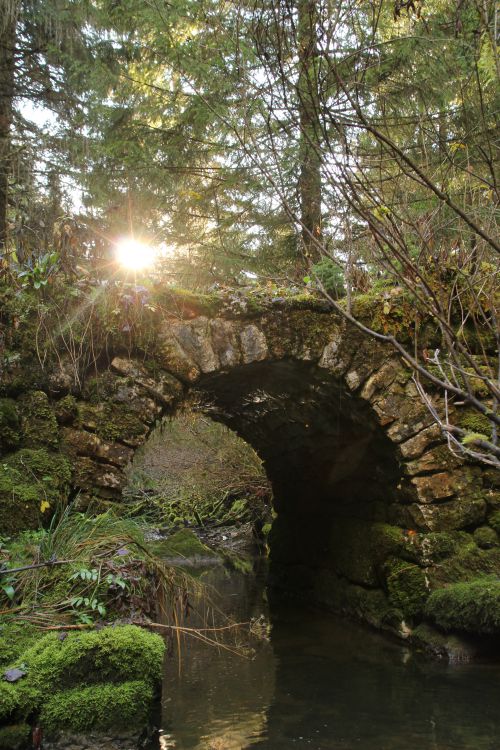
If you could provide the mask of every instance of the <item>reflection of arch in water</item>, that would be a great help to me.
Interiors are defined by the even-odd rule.
[[[267,717],[267,710],[273,699],[274,691],[275,665],[272,647],[268,641],[251,640],[254,651],[245,658],[242,651],[234,653],[187,637],[181,647],[180,673],[177,654],[166,657],[163,681],[162,727],[172,738],[172,746],[180,750],[239,750],[254,738],[264,736]],[[230,572],[221,566],[209,570],[203,580],[218,593],[214,601],[217,608],[233,621],[246,622],[267,612],[264,597],[263,570],[260,575]],[[212,619],[208,610],[211,606],[203,596],[199,601],[193,601],[194,613],[190,619],[190,626],[206,626]],[[234,636],[220,633],[220,641],[230,647],[235,645]],[[248,638],[241,632],[242,643],[248,646]]]

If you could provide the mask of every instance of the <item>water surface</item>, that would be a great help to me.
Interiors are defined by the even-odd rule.
[[[249,575],[217,569],[207,575],[220,594],[220,607],[239,621],[263,615],[271,619],[270,640],[258,643],[252,660],[190,640],[182,653],[181,674],[175,659],[169,658],[166,667],[162,710],[163,746],[182,750],[242,750],[249,747],[264,750],[465,750],[498,750],[500,746],[500,665],[454,664],[433,661],[392,640],[343,619],[282,605],[269,610],[265,596],[264,577],[259,571]]]

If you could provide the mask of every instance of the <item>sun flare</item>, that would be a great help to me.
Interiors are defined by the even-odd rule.
[[[136,271],[145,269],[153,266],[157,257],[157,248],[132,238],[122,238],[116,244],[116,256],[119,263],[125,268]]]

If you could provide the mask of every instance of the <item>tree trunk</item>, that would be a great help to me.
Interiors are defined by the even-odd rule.
[[[4,254],[7,241],[8,186],[10,170],[10,134],[13,116],[16,26],[18,11],[18,2],[14,0],[0,0],[0,254]]]
[[[300,135],[299,160],[300,160],[299,193],[303,252],[306,266],[313,264],[322,257],[316,242],[321,240],[322,232],[321,200],[322,196],[319,108],[318,73],[317,27],[318,13],[315,0],[298,0],[298,49],[299,71],[298,88]]]

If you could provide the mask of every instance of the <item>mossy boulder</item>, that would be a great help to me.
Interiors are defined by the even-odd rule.
[[[488,526],[482,526],[475,530],[473,536],[474,540],[478,546],[483,549],[489,549],[493,547],[497,547],[499,545],[499,541],[497,532],[492,528]]]
[[[23,720],[45,710],[45,706],[50,704],[47,716],[54,727],[58,715],[66,719],[70,704],[77,705],[81,700],[82,712],[89,716],[92,690],[96,698],[106,685],[103,695],[109,696],[113,690],[119,696],[119,688],[125,684],[134,686],[124,689],[123,697],[128,696],[124,712],[131,711],[131,696],[136,695],[139,700],[138,710],[141,715],[146,697],[150,698],[161,677],[164,643],[160,637],[132,625],[105,628],[97,631],[65,635],[63,639],[57,633],[45,635],[20,655],[13,667],[22,665],[27,675],[14,683],[0,682],[0,721],[7,719]],[[61,714],[57,714],[57,705],[47,701],[48,696],[57,694],[61,700]],[[101,727],[106,718],[105,712],[95,717]],[[109,725],[113,725],[118,713],[109,713]],[[110,698],[111,705],[115,706],[115,700]],[[64,720],[61,726],[67,726]]]
[[[0,452],[3,453],[18,447],[20,443],[21,437],[20,418],[16,402],[12,399],[6,398],[0,399]]]
[[[213,558],[217,557],[216,553],[201,542],[192,530],[186,528],[178,531],[157,546],[157,553],[167,558],[182,558],[188,560],[203,558]]]
[[[0,464],[0,533],[10,536],[25,529],[35,529],[50,515],[56,504],[65,500],[71,478],[71,467],[66,457],[57,453],[52,453],[43,448],[35,449],[24,448],[7,456]]]
[[[398,558],[389,558],[384,565],[385,583],[390,603],[401,611],[405,617],[413,618],[421,614],[429,593],[424,572],[419,566]]]
[[[467,582],[461,582],[433,591],[426,604],[425,611],[426,616],[444,630],[455,630],[478,634],[500,634],[500,580],[496,577],[486,577]]]
[[[44,700],[40,716],[40,723],[49,733],[62,729],[78,732],[87,732],[93,729],[101,730],[118,729],[131,725],[140,726],[146,724],[154,697],[154,690],[152,684],[142,679],[118,684],[108,683],[56,692]]]

